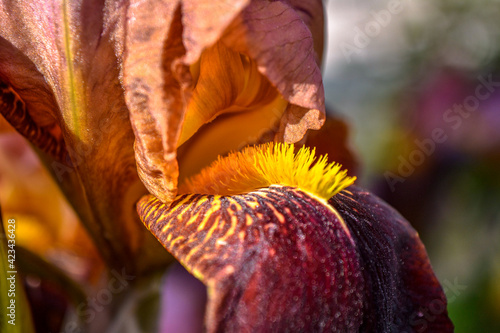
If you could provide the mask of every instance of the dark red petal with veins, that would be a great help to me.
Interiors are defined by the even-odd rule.
[[[138,211],[144,223],[166,248],[186,266],[188,270],[205,283],[209,289],[209,299],[206,322],[208,331],[241,332],[275,332],[282,331],[305,332],[332,331],[357,331],[362,323],[362,311],[364,295],[364,280],[356,247],[342,221],[331,208],[299,190],[287,187],[272,186],[248,194],[231,196],[184,195],[177,198],[169,208],[151,196],[144,197],[138,204]]]
[[[357,246],[366,281],[368,298],[365,300],[364,321],[360,331],[365,332],[453,332],[453,325],[448,317],[446,306],[447,302],[442,289],[432,270],[425,249],[416,232],[404,218],[384,202],[372,194],[352,186],[330,199],[329,203],[338,211],[345,221]]]

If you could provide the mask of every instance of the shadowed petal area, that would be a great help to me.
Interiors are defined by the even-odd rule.
[[[352,238],[357,246],[369,292],[368,298],[364,300],[364,319],[362,332],[453,332],[453,325],[448,316],[446,298],[440,285],[434,274],[424,247],[416,232],[405,219],[391,207],[374,195],[355,186],[351,186],[330,199],[329,203],[340,213],[351,232]]]
[[[356,330],[361,324],[361,311],[365,297],[363,276],[355,244],[351,240],[343,222],[333,209],[299,190],[290,187],[273,186],[243,195],[226,196],[184,195],[177,198],[169,208],[151,196],[144,197],[138,204],[138,211],[145,224],[166,248],[193,274],[207,285],[209,298],[206,320],[208,332],[223,331],[231,332],[250,331],[260,332],[293,331],[307,331]]]
[[[67,153],[58,118],[58,106],[50,88],[34,64],[21,52],[5,39],[0,36],[0,113],[18,131],[37,147],[59,162],[66,163]]]
[[[328,155],[328,160],[340,163],[347,171],[348,175],[352,176],[359,174],[359,164],[356,155],[350,147],[350,136],[348,124],[343,119],[335,117],[336,116],[327,115],[325,123],[319,131],[310,131],[307,136],[305,143],[304,145],[312,148],[314,147],[318,155]]]

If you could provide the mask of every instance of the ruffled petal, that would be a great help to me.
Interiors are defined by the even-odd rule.
[[[322,7],[317,1],[311,1],[312,6],[302,4],[299,13],[288,1],[275,1],[255,0],[250,3],[233,22],[226,31],[222,40],[231,48],[239,52],[247,54],[257,62],[259,70],[263,73],[278,90],[284,98],[292,104],[283,119],[277,137],[287,142],[297,142],[303,137],[308,129],[319,129],[323,123],[325,115],[324,94],[321,72],[318,65],[319,57],[315,51],[315,46],[322,51],[322,43],[323,31],[316,26],[323,22]],[[314,32],[321,34],[315,44],[311,31],[303,19],[308,23],[313,23],[311,19],[306,17],[311,12],[318,16],[319,22],[314,24]],[[312,12],[305,11],[304,8],[311,8]]]
[[[317,52],[322,52],[323,23],[321,2],[316,1],[311,5],[298,5],[298,13],[289,2],[245,1],[224,2],[179,0],[174,2],[146,1],[132,2],[128,11],[127,38],[125,45],[124,82],[126,97],[136,138],[135,149],[139,175],[148,190],[163,202],[168,203],[175,198],[179,176],[184,177],[194,174],[217,156],[259,141],[264,137],[288,142],[298,142],[309,129],[318,129],[324,122],[324,94]],[[180,145],[181,159],[185,159],[187,167],[179,167],[177,150]],[[321,32],[321,38],[314,40],[309,28]],[[321,17],[319,23],[312,20],[310,15],[320,13]],[[192,156],[200,155],[198,163]]]

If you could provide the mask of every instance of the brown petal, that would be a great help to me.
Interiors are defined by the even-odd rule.
[[[275,136],[276,141],[292,142],[292,143],[300,141],[305,136],[308,129],[319,130],[324,122],[324,112],[316,109],[310,109],[291,104],[289,104],[281,122],[279,130]]]
[[[0,21],[2,25],[0,32],[0,79],[4,84],[2,102],[15,97],[16,109],[10,108],[4,110],[11,124],[42,150],[41,157],[57,180],[110,266],[120,268],[127,267],[128,272],[136,271],[140,265],[148,266],[159,261],[165,262],[165,258],[154,254],[154,247],[144,246],[151,237],[143,229],[133,211],[134,204],[146,191],[137,176],[133,148],[134,135],[131,129],[122,89],[119,79],[119,58],[121,45],[117,39],[123,35],[119,24],[125,20],[119,16],[125,13],[118,3],[108,3],[106,9],[103,3],[92,1],[15,1],[5,0],[0,2]],[[141,261],[135,260],[140,252],[144,255]]]
[[[308,27],[312,34],[314,42],[314,48],[316,53],[317,59],[318,64],[321,65],[323,56],[324,48],[324,29],[325,31],[324,17],[323,0],[310,0],[306,1],[302,0],[289,0],[290,3],[302,20]]]
[[[289,187],[271,186],[272,187],[243,195],[223,196],[184,195],[177,198],[169,208],[151,196],[145,197],[138,203],[138,211],[145,224],[164,246],[176,256],[187,269],[207,285],[209,298],[206,321],[208,331],[247,332],[312,331],[354,331],[361,325],[364,294],[363,286],[364,282],[355,244],[351,240],[343,222],[330,207],[319,202],[303,192]]]
[[[272,2],[261,0],[256,0],[246,7],[227,29],[222,39],[229,47],[239,52],[247,54],[257,62],[259,69],[277,88],[284,98],[294,105],[288,109],[287,114],[282,121],[282,127],[278,135],[284,138],[285,142],[297,142],[303,137],[307,129],[319,129],[324,121],[324,92],[321,74],[318,64],[319,60],[314,48],[315,44],[310,30],[296,11],[285,2],[276,1]],[[319,12],[317,2],[314,14]],[[287,127],[290,122],[293,128]],[[324,18],[320,15],[320,22]]]
[[[171,202],[176,195],[178,172],[176,153],[182,123],[192,87],[188,65],[196,62],[204,48],[214,43],[220,32],[240,9],[244,1],[235,1],[230,4],[211,1],[178,1],[166,2],[154,1],[131,1],[128,13],[126,51],[124,66],[124,79],[127,103],[130,111],[136,137],[135,149],[139,175],[149,191],[164,202]]]

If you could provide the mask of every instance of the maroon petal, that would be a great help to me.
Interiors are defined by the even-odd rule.
[[[363,312],[364,320],[360,330],[364,332],[452,332],[454,327],[447,315],[447,301],[442,289],[434,274],[424,247],[419,238],[418,234],[402,216],[379,198],[354,186],[352,186],[330,199],[329,203],[338,211],[345,221],[357,246],[366,283],[366,297]]]
[[[166,248],[193,274],[208,286],[208,299],[206,325],[209,332],[221,331],[234,332],[268,332],[289,331],[304,332],[342,330],[354,331],[361,325],[364,294],[364,280],[356,246],[349,237],[349,233],[334,210],[301,191],[290,187],[273,186],[247,194],[230,196],[185,195],[178,197],[169,209],[153,196],[144,197],[138,204],[138,211],[145,224]]]
[[[445,296],[431,268],[425,250],[414,229],[395,211],[370,193],[351,187],[330,199],[330,205],[298,189],[273,185],[273,186],[246,194],[229,196],[195,195],[180,195],[169,208],[152,196],[143,197],[138,205],[138,212],[146,226],[171,253],[194,275],[208,286],[208,300],[206,324],[208,331],[251,332],[299,331],[310,332],[339,331],[384,332],[452,332],[453,326],[447,315]]]

